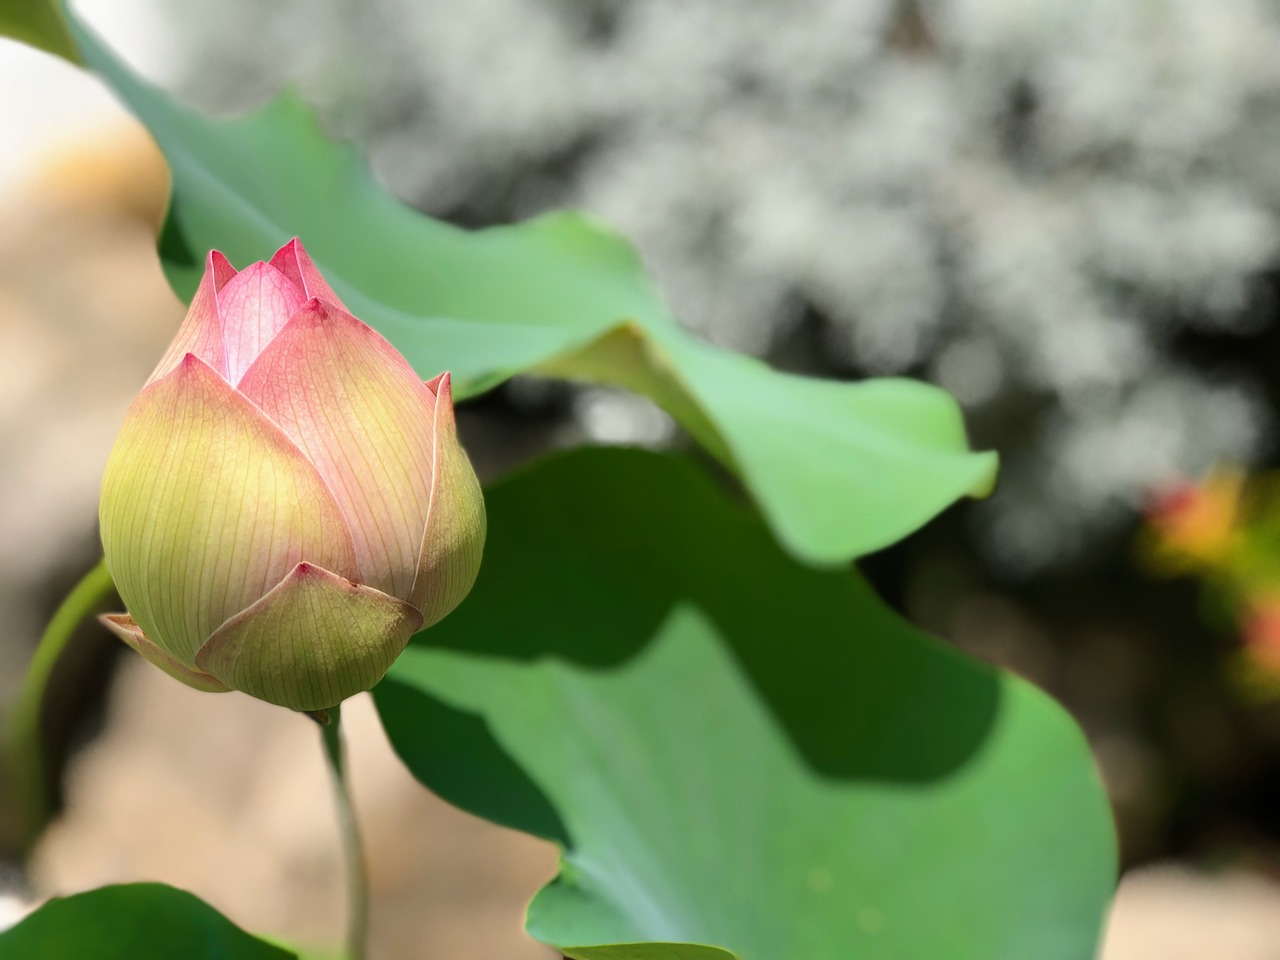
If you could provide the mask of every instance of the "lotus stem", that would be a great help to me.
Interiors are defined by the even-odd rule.
[[[21,818],[22,840],[24,846],[31,846],[50,816],[50,799],[48,795],[48,778],[41,736],[41,713],[50,679],[57,664],[80,623],[95,612],[112,593],[114,586],[104,560],[100,560],[76,585],[62,602],[49,622],[32,657],[10,716],[7,734],[6,752]]]
[[[368,882],[361,838],[356,818],[347,769],[340,707],[336,706],[316,713],[328,713],[327,721],[313,715],[320,727],[331,782],[342,841],[348,904],[346,947],[346,960],[365,960],[368,934],[369,903]]]

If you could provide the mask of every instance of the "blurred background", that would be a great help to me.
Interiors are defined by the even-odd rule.
[[[916,536],[862,564],[888,601],[948,641],[1027,676],[1062,701],[1087,731],[1117,812],[1126,874],[1104,953],[1106,960],[1275,959],[1280,926],[1280,506],[1272,493],[1280,415],[1280,4],[1272,0],[913,0],[474,0],[463,8],[437,0],[259,4],[246,0],[87,0],[76,5],[140,71],[204,112],[235,115],[292,86],[336,135],[354,140],[390,191],[430,215],[477,227],[571,205],[600,216],[635,241],[680,320],[706,338],[795,371],[842,378],[901,374],[939,383],[962,402],[975,446],[999,449],[1004,467],[993,498],[959,505]],[[50,58],[0,40],[0,615],[0,711],[10,702],[44,619],[96,555],[96,484],[120,417],[184,312],[163,281],[152,245],[166,196],[164,167],[147,140],[93,80]],[[200,893],[243,925],[318,943],[337,938],[336,845],[318,750],[306,722],[239,697],[205,698],[144,667],[91,627],[57,674],[48,723],[66,811],[35,850],[29,871],[0,878],[11,913],[39,897],[119,880],[162,879]],[[549,848],[466,817],[425,795],[393,761],[367,703],[356,714],[355,772],[373,859],[379,956],[546,957],[520,930],[522,903],[555,869]],[[683,438],[661,410],[621,392],[518,378],[464,411],[465,442],[487,478],[550,447],[587,442],[682,446]],[[0,833],[0,854],[16,864],[21,838]]]

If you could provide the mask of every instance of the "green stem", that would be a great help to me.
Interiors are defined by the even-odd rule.
[[[348,920],[346,944],[347,960],[364,960],[365,956],[368,928],[368,883],[361,840],[350,790],[341,725],[340,706],[328,709],[328,722],[321,722],[321,730],[342,838],[348,902]]]
[[[103,560],[93,567],[77,584],[62,602],[49,622],[32,657],[10,716],[7,740],[7,758],[19,805],[24,844],[30,845],[47,822],[50,812],[47,774],[41,736],[41,713],[50,678],[78,625],[98,608],[115,588]]]

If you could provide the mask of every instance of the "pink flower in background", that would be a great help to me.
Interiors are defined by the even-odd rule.
[[[1158,565],[1175,568],[1217,564],[1226,558],[1238,536],[1244,478],[1240,471],[1224,467],[1215,471],[1199,483],[1187,481],[1165,488],[1154,495],[1146,512],[1149,527],[1153,534],[1153,558]]]
[[[237,272],[219,252],[209,253],[205,274],[176,338],[130,409],[106,467],[99,513],[106,561],[129,614],[103,617],[107,625],[148,660],[192,686],[207,690],[235,689],[296,710],[324,710],[378,682],[414,632],[441,619],[466,596],[478,571],[485,532],[484,506],[476,476],[456,436],[449,375],[423,383],[403,357],[375,331],[349,314],[295,238],[270,259]]]

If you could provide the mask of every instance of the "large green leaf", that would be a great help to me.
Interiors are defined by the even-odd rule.
[[[562,871],[530,907],[529,930],[573,958],[602,960],[1089,960],[1116,874],[1109,809],[1082,737],[1061,708],[1025,682],[991,670],[920,634],[884,607],[853,572],[814,570],[789,558],[762,527],[683,460],[628,450],[585,450],[544,463],[492,488],[487,498],[491,533],[479,581],[465,604],[409,648],[374,694],[396,751],[424,784],[462,808],[563,845]]]
[[[0,0],[0,36],[6,36],[78,63],[78,52],[63,18],[61,4],[56,0]]]
[[[313,257],[354,312],[385,334],[426,377],[450,368],[460,395],[475,394],[521,371],[534,370],[578,380],[619,384],[653,397],[745,482],[784,545],[814,563],[837,564],[901,538],[962,495],[985,492],[993,478],[994,456],[969,452],[959,411],[945,392],[903,379],[847,384],[779,374],[758,361],[710,347],[679,328],[647,280],[632,247],[610,231],[574,213],[552,215],[514,226],[470,232],[421,216],[380,190],[352,149],[329,142],[304,104],[286,96],[243,118],[219,123],[182,108],[131,73],[89,30],[71,21],[84,60],[108,82],[152,132],[169,159],[174,193],[160,252],[178,293],[192,294],[208,248],[219,248],[239,265],[264,257],[294,234],[302,237]]]
[[[9,930],[0,934],[0,956],[8,960],[206,960],[289,960],[296,955],[248,935],[194,895],[161,884],[147,883],[106,887],[50,902]]]

